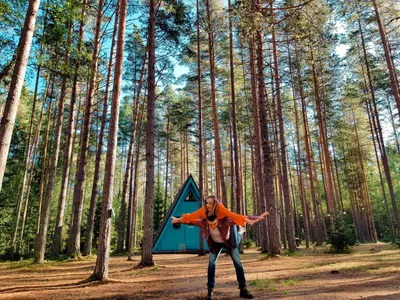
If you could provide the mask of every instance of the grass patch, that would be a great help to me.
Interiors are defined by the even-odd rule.
[[[155,271],[159,270],[159,266],[157,265],[155,265],[151,270],[151,271]]]
[[[97,256],[84,256],[86,257],[81,256],[72,258],[66,255],[62,255],[57,257],[56,256],[52,257],[46,257],[46,260],[42,263],[39,264],[33,263],[33,259],[26,259],[18,261],[13,261],[2,263],[1,262],[0,267],[3,267],[7,269],[21,269],[32,270],[41,269],[49,267],[56,266],[67,263],[79,261],[93,261]]]
[[[299,282],[303,280],[300,278],[295,277],[293,278],[283,279],[278,282],[282,285],[294,285]]]
[[[278,255],[267,254],[265,255],[260,259],[262,260],[266,260],[277,259],[281,257],[282,256]]]
[[[151,272],[155,272],[160,270],[161,268],[165,268],[165,266],[160,266],[156,264],[153,266],[149,267],[145,267],[137,266],[133,267],[133,271],[135,271],[135,274],[150,274]]]
[[[249,285],[257,289],[266,289],[270,291],[277,291],[278,288],[277,285],[283,286],[294,285],[303,280],[300,278],[295,277],[293,278],[282,279],[278,281],[276,280],[270,279],[264,278],[266,279],[258,279],[251,281]]]
[[[284,251],[283,254],[285,256],[294,257],[301,256],[305,256],[297,251],[293,251],[288,249]]]
[[[249,240],[244,240],[243,243],[243,247],[247,249],[254,245],[254,242],[252,240],[248,239]]]
[[[27,267],[33,267],[35,266],[33,263],[33,259],[26,259],[28,260],[23,260],[10,262],[2,263],[3,266],[7,269],[21,269]],[[41,265],[36,265],[36,266],[40,266]]]
[[[270,289],[274,283],[275,282],[271,279],[256,279],[256,280],[251,281],[249,285],[255,288],[262,289]]]

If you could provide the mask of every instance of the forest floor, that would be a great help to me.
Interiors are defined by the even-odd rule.
[[[0,263],[0,299],[53,299],[57,300],[72,299],[191,299],[195,300],[205,299],[207,275],[208,256],[199,256],[191,254],[154,254],[155,267],[140,269],[135,268],[141,256],[135,256],[133,262],[128,262],[124,256],[110,257],[109,275],[110,280],[104,283],[96,282],[83,283],[93,272],[95,261],[93,257],[79,260],[49,261],[42,265],[33,265],[31,261],[10,262]],[[242,257],[243,264],[249,289],[257,299],[400,299],[400,249],[390,244],[379,243],[375,244],[364,244],[355,247],[351,254],[330,254],[327,247],[305,249],[304,245],[294,254],[270,258],[253,248],[246,250]],[[240,299],[233,265],[229,257],[222,253],[217,264],[217,273],[214,300]]]

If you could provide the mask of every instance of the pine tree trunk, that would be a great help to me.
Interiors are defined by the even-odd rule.
[[[107,280],[108,276],[109,254],[110,250],[112,203],[114,196],[114,182],[116,162],[117,141],[118,137],[119,105],[119,100],[121,88],[123,65],[123,60],[126,26],[127,0],[119,0],[120,12],[120,17],[118,31],[118,38],[116,56],[116,62],[114,72],[114,76],[110,125],[107,149],[105,170],[103,190],[103,194],[102,211],[98,246],[96,264],[92,279],[97,280]]]
[[[393,132],[394,137],[395,141],[396,148],[398,153],[400,153],[400,145],[399,138],[396,127],[394,120],[394,116],[392,107],[390,101],[389,97],[386,97],[387,105],[388,111],[389,109],[390,117],[390,121],[392,126]]]
[[[236,105],[235,82],[234,73],[233,40],[233,34],[232,32],[233,28],[231,12],[231,2],[232,1],[228,0],[229,21],[229,25],[230,61],[230,74],[231,90],[232,112],[232,119],[233,141],[234,167],[235,182],[236,210],[237,214],[242,212],[241,204],[243,196],[242,195],[242,187],[240,181],[239,153],[238,140],[237,124],[236,113]]]
[[[100,178],[100,166],[103,147],[104,143],[104,139],[105,129],[107,121],[107,116],[109,97],[110,91],[109,91],[111,79],[113,62],[114,58],[115,41],[117,32],[119,13],[119,6],[117,5],[115,12],[115,16],[113,33],[111,43],[106,83],[105,94],[103,102],[103,108],[101,121],[101,125],[97,149],[96,153],[95,166],[92,188],[90,205],[87,220],[86,234],[84,250],[83,255],[91,255],[93,238],[93,234],[95,217],[97,198],[99,178]]]
[[[308,134],[308,125],[306,109],[302,79],[301,75],[300,66],[298,66],[297,73],[299,84],[300,97],[301,101],[302,111],[304,137],[304,141],[306,148],[307,159],[309,176],[311,193],[314,212],[315,231],[316,245],[321,245],[323,241],[322,226],[321,221],[318,210],[314,187],[313,171],[312,167],[311,158],[311,153]],[[298,57],[297,50],[296,48],[296,59],[298,62]]]
[[[75,68],[69,108],[69,114],[66,137],[63,152],[63,167],[60,191],[55,229],[53,238],[52,251],[52,255],[60,255],[62,244],[62,235],[64,219],[64,213],[68,187],[68,183],[70,175],[70,169],[74,142],[75,120],[75,110],[77,95],[77,79],[79,66],[79,62],[76,62]],[[83,4],[81,16],[81,20],[79,30],[77,51],[80,52],[82,47],[82,40],[83,38],[85,21],[87,0],[83,0]]]
[[[143,266],[150,266],[154,265],[152,253],[153,243],[153,225],[154,185],[154,129],[155,125],[154,121],[155,97],[155,30],[156,8],[156,0],[150,0],[150,6],[148,34],[148,73],[147,84],[148,90],[147,113],[146,148],[146,182],[144,220],[144,231],[142,253],[140,265]]]
[[[227,198],[223,166],[223,162],[222,158],[220,137],[219,133],[218,116],[216,98],[215,68],[214,40],[211,21],[211,0],[206,0],[207,24],[208,42],[209,52],[210,72],[211,88],[211,92],[213,115],[213,123],[215,143],[216,169],[216,177],[217,197],[226,207],[227,203]]]
[[[133,148],[132,149],[132,159],[130,163],[131,165],[130,174],[129,178],[131,183],[129,190],[128,220],[127,225],[126,244],[126,248],[129,256],[133,243],[129,244],[132,235],[133,221],[136,217],[133,213],[134,207],[133,208],[134,203],[133,202],[135,198],[132,198],[132,192],[133,172],[132,168],[134,164],[133,161]],[[136,102],[138,105],[135,109],[135,116],[133,122],[132,138],[135,138],[137,135],[137,131],[139,115],[139,104],[141,100],[141,92],[143,84],[144,77],[146,69],[146,58],[147,48],[143,58],[141,73],[138,85],[138,89],[136,93]],[[136,138],[136,144],[140,141]],[[132,142],[132,148],[133,144]],[[121,228],[118,229],[121,230]],[[136,170],[135,173],[136,175]]]
[[[230,173],[230,200],[230,210],[235,211],[236,211],[236,207],[235,196],[235,176],[234,171],[235,165],[234,167],[233,148],[232,129],[233,124],[230,121],[229,132],[229,151],[230,169],[229,167]]]
[[[15,66],[4,110],[0,124],[0,191],[1,191],[11,140],[14,126],[22,89],[31,46],[40,0],[30,0],[19,44]]]
[[[297,157],[297,169],[298,181],[300,196],[301,212],[302,210],[304,229],[304,236],[306,243],[306,248],[309,248],[310,236],[309,231],[308,212],[306,202],[306,195],[304,190],[303,177],[303,173],[301,168],[300,135],[299,126],[300,128],[298,117],[298,109],[297,98],[294,79],[291,60],[290,49],[288,40],[287,40],[289,67],[292,88],[293,98],[293,103],[295,119],[296,135]]]
[[[61,142],[61,137],[62,129],[64,114],[64,110],[67,86],[66,77],[63,77],[61,87],[60,99],[58,105],[58,112],[56,124],[56,128],[54,140],[53,145],[53,151],[51,160],[51,164],[49,169],[48,180],[46,188],[46,196],[45,201],[47,205],[51,206],[53,194],[54,185],[56,177],[60,146]],[[66,54],[66,62],[69,63],[69,51]],[[72,25],[70,28],[70,34],[72,29]]]
[[[254,182],[255,190],[257,197],[254,198],[258,200],[255,206],[256,213],[260,213],[266,209],[265,202],[266,197],[263,178],[264,178],[263,173],[262,162],[260,125],[259,116],[259,109],[257,89],[257,82],[258,78],[256,72],[256,65],[255,67],[256,58],[254,54],[255,48],[254,39],[252,35],[250,37],[250,45],[249,49],[251,82],[251,88],[253,103],[253,113],[254,135],[253,139],[254,143],[254,159],[253,166],[256,174]],[[259,226],[260,229],[259,236],[262,237],[262,243],[261,247],[263,252],[267,252],[269,248],[269,238],[267,229],[266,224],[264,227],[263,222]]]
[[[144,55],[140,79],[138,92],[135,98],[134,104],[132,126],[132,132],[130,137],[130,141],[129,148],[127,156],[127,161],[124,179],[123,183],[121,204],[120,213],[120,220],[118,230],[117,248],[116,251],[118,252],[122,252],[124,248],[125,227],[128,228],[127,232],[127,236],[131,235],[129,231],[130,225],[130,211],[131,207],[129,207],[128,212],[128,222],[125,222],[126,214],[126,202],[128,190],[131,189],[129,182],[131,182],[131,171],[133,156],[134,142],[136,134],[139,111],[140,93],[146,67],[146,51]],[[127,249],[127,242],[126,247]]]
[[[358,22],[363,51],[364,58],[368,81],[369,89],[371,96],[371,104],[372,102],[371,111],[372,118],[376,127],[375,126],[375,131],[377,134],[377,140],[381,155],[382,162],[388,186],[391,199],[394,218],[395,222],[395,226],[396,230],[400,230],[400,217],[396,202],[392,180],[388,162],[382,133],[382,129],[380,123],[376,102],[375,92],[373,84],[372,76],[370,70],[370,66],[366,50],[364,37],[363,33],[360,19],[358,17]],[[373,0],[375,7],[376,5],[375,0]],[[377,7],[376,12],[377,14]]]
[[[266,208],[270,213],[267,218],[269,235],[269,252],[273,255],[277,255],[281,253],[281,248],[279,236],[279,230],[278,225],[279,213],[276,208],[273,181],[273,159],[269,142],[269,127],[267,122],[266,105],[266,100],[264,76],[263,47],[263,34],[261,30],[256,31],[257,41],[257,51],[256,49],[257,56],[258,94],[260,127],[261,137],[261,144],[263,155],[262,164],[264,176],[262,178],[264,181],[264,186],[266,198]]]
[[[142,130],[144,110],[144,100],[141,106],[141,109],[136,140],[136,144],[135,157],[133,179],[132,189],[130,189],[129,201],[131,204],[132,209],[131,214],[130,232],[128,246],[127,250],[128,254],[128,260],[132,260],[133,252],[132,253],[133,242],[133,238],[136,237],[136,233],[139,231],[136,226],[137,221],[138,195],[138,177],[140,157],[140,150]],[[137,94],[140,95],[140,93]]]
[[[381,39],[382,45],[384,49],[385,57],[389,74],[390,78],[392,92],[396,102],[399,113],[400,113],[400,96],[396,81],[395,70],[394,70],[389,51],[388,47],[388,43],[386,37],[385,30],[382,23],[377,5],[376,0],[372,0],[372,3],[374,8],[376,19],[378,26]]]
[[[47,161],[47,157],[49,134],[50,130],[52,107],[52,102],[50,98],[49,104],[47,110],[47,124],[46,129],[44,146],[43,155],[42,173],[40,185],[40,197],[42,197],[44,188],[48,181],[48,172],[49,166]],[[36,155],[36,151],[38,150],[39,137],[40,135],[41,119],[39,125],[38,123],[36,144],[34,145],[35,151],[34,149],[33,159],[32,163],[30,176],[27,189],[24,212],[22,223],[20,241],[20,249],[22,246],[23,238],[27,213],[28,206],[32,181],[33,177],[34,169],[34,163]],[[54,83],[55,79],[53,78],[52,82],[51,91],[50,95],[54,95]],[[45,178],[45,173],[47,175]]]
[[[287,236],[288,240],[289,250],[294,251],[296,250],[296,247],[294,231],[294,223],[292,210],[290,196],[289,185],[288,172],[288,168],[286,158],[286,147],[284,127],[280,86],[280,80],[278,59],[275,32],[274,18],[273,1],[270,1],[271,22],[272,40],[274,62],[275,80],[276,87],[277,105],[277,112],[279,124],[279,135],[281,155],[282,171],[282,186],[285,205],[285,209],[287,230]]]
[[[40,218],[41,222],[40,224],[39,231],[36,237],[34,255],[34,259],[33,263],[38,263],[40,264],[44,262],[44,258],[46,247],[46,243],[48,223],[49,222],[51,205],[48,203],[46,195],[44,197],[45,201],[44,201],[40,210]],[[48,140],[49,125],[50,121],[51,105],[52,103],[50,99],[48,110],[48,122],[47,126],[45,142],[43,156],[42,170],[41,175],[39,196],[40,198],[39,202],[41,203],[43,198],[44,187],[46,183],[45,175],[46,173],[47,144]],[[40,133],[41,117],[38,126],[38,139]],[[53,95],[54,78],[52,80],[52,93]],[[44,103],[46,100],[44,98]]]
[[[326,195],[327,208],[327,212],[330,217],[331,221],[331,226],[333,226],[334,201],[333,184],[332,178],[330,170],[330,158],[327,139],[325,124],[322,111],[321,104],[321,99],[319,93],[319,85],[316,68],[315,64],[314,59],[313,49],[311,49],[312,71],[313,76],[314,92],[314,96],[317,110],[318,122],[320,133],[321,140],[322,144],[322,153],[325,164],[325,170],[324,174],[326,179],[325,181]]]
[[[384,203],[388,220],[388,225],[390,228],[392,241],[394,241],[396,236],[395,231],[393,220],[389,207],[384,184],[381,168],[380,161],[378,154],[378,149],[376,143],[376,136],[377,134],[375,130],[376,127],[375,120],[372,116],[372,108],[369,101],[367,97],[365,97],[365,101],[369,124],[370,129],[374,147],[375,157],[379,174],[383,198],[385,200],[381,201]],[[365,96],[367,96],[367,84],[363,69],[364,90]]]
[[[91,74],[88,93],[87,94],[81,139],[80,153],[78,166],[76,174],[76,178],[74,190],[73,207],[73,221],[71,226],[69,235],[68,254],[70,256],[76,257],[81,255],[80,246],[80,239],[83,208],[86,173],[87,155],[90,139],[89,141],[92,113],[92,109],[96,84],[98,67],[98,63],[100,43],[100,33],[102,17],[103,0],[99,0],[97,13],[96,28],[94,40],[94,48],[92,58]]]
[[[167,113],[167,124],[166,145],[167,143],[166,150],[166,154],[165,173],[165,177],[164,196],[163,210],[163,214],[164,216],[167,210],[168,188],[169,173],[169,169],[170,143],[170,137],[169,139],[170,131],[170,120],[169,111],[170,109],[168,104]]]
[[[197,35],[197,77],[198,91],[197,89],[198,95],[198,124],[199,146],[199,190],[200,196],[199,207],[203,206],[204,192],[204,186],[203,182],[204,178],[203,173],[204,168],[203,163],[204,165],[203,158],[203,109],[202,86],[201,53],[200,46],[200,21],[199,0],[196,0],[196,11],[197,21],[196,25]],[[200,255],[205,255],[204,246],[204,239],[200,234]]]
[[[343,212],[344,210],[343,198],[342,194],[342,190],[339,177],[338,165],[338,161],[336,156],[336,152],[334,144],[332,146],[333,159],[334,159],[335,172],[337,180],[338,189],[339,201],[339,210]]]
[[[25,158],[25,164],[24,173],[21,186],[18,204],[17,203],[16,219],[15,228],[11,248],[12,254],[16,249],[16,243],[19,225],[21,212],[25,191],[26,178],[29,168],[29,163],[32,161],[32,153],[36,147],[38,139],[38,129],[40,132],[40,128],[39,124],[41,125],[42,116],[47,97],[47,93],[49,88],[49,81],[47,76],[45,87],[44,98],[38,122],[37,129],[34,136],[32,143],[31,142],[31,138],[33,129],[34,117],[34,112],[36,105],[38,84],[39,78],[40,67],[38,67],[34,96],[30,122],[29,134],[27,146],[27,150]],[[32,163],[31,168],[31,173],[33,172]],[[33,157],[37,154],[35,153]]]
[[[367,206],[368,222],[368,226],[371,233],[371,237],[373,242],[377,242],[378,241],[377,234],[375,226],[374,217],[373,219],[371,201],[369,194],[369,190],[368,185],[366,179],[364,167],[363,152],[361,147],[358,133],[357,122],[354,113],[354,111],[352,111],[355,132],[356,134],[358,151],[359,153],[358,158],[359,158],[362,176],[362,183],[364,188],[365,194],[365,196],[363,197],[366,202]]]

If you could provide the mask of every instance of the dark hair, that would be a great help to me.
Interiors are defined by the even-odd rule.
[[[208,221],[212,222],[213,221],[218,217],[214,214],[210,215],[206,215],[208,216],[206,217]]]

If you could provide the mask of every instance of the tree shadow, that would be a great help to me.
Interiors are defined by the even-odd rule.
[[[99,281],[95,281],[86,279],[74,283],[62,284],[49,285],[35,286],[24,286],[12,287],[1,289],[0,288],[0,293],[17,293],[21,292],[40,291],[56,290],[61,289],[61,290],[65,289],[74,288],[85,288],[91,286],[101,285],[113,283],[117,283],[120,282],[115,280]]]

